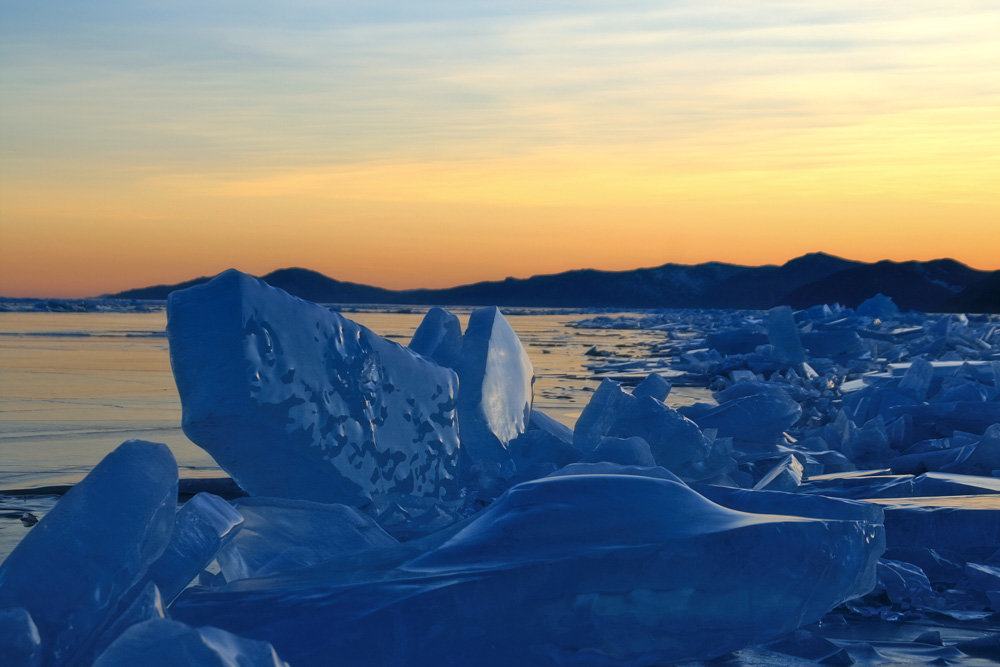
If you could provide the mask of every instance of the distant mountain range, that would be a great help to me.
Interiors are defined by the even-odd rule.
[[[749,266],[712,262],[694,265],[666,264],[659,267],[620,271],[577,270],[527,278],[477,283],[442,289],[393,290],[336,280],[314,271],[300,268],[281,269],[260,277],[265,281],[303,299],[324,303],[483,305],[541,307],[682,308],[686,307],[762,309],[784,304],[798,308],[838,302],[851,308],[879,292],[891,297],[901,309],[929,312],[1000,312],[1000,272],[977,271],[954,260],[862,263],[822,253],[809,253],[781,265]],[[128,290],[107,297],[164,300],[170,292],[210,280],[206,276],[174,285],[161,285]]]

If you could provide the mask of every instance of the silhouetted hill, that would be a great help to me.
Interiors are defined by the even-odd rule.
[[[185,289],[208,281],[212,278],[203,276],[201,277],[171,285],[163,285],[165,284],[130,289],[118,293],[101,295],[102,298],[140,299],[153,300],[162,300],[166,299],[169,292],[181,289]]]
[[[713,262],[693,266],[670,264],[659,267],[616,272],[586,269],[520,279],[509,278],[503,281],[479,283],[438,290],[414,290],[400,293],[405,303],[434,303],[476,305],[572,307],[697,307],[706,288],[745,269],[740,266]]]
[[[262,277],[265,282],[301,298],[315,302],[340,303],[395,303],[397,292],[377,287],[335,280],[315,271],[299,268],[278,269]]]
[[[783,297],[791,291],[846,269],[861,266],[859,262],[845,259],[824,253],[811,253],[791,260],[780,266],[769,265],[748,268],[719,282],[705,291],[702,302],[705,307],[730,308],[769,308],[782,302]]]
[[[790,291],[782,300],[793,307],[801,308],[816,304],[837,302],[850,307],[855,307],[878,292],[890,297],[901,310],[936,311],[949,299],[983,277],[985,272],[977,271],[951,259],[942,259],[928,262],[894,262],[886,260],[871,264],[861,264],[835,273]]]
[[[902,310],[996,312],[997,279],[950,259],[928,261],[862,263],[822,253],[811,253],[777,266],[751,267],[712,262],[695,265],[666,264],[659,267],[622,271],[577,270],[527,278],[484,282],[441,289],[392,290],[336,280],[314,271],[298,268],[279,269],[262,277],[266,282],[309,301],[329,303],[479,305],[561,307],[661,308],[670,307],[765,308],[786,304],[798,307],[837,302],[853,307],[879,292],[891,297]],[[109,296],[120,298],[165,299],[169,292],[206,281],[206,277],[174,285],[162,285],[130,290]]]
[[[986,278],[970,285],[963,291],[943,303],[942,312],[996,313],[1000,313],[1000,270],[988,274]]]

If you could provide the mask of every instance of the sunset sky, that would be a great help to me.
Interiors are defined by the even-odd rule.
[[[611,269],[717,260],[748,264],[777,263],[819,249],[857,260],[954,258],[981,269],[1000,269],[1000,6],[992,1],[877,3],[869,1],[608,2],[348,2],[290,0],[285,2],[8,1],[0,3],[0,294],[10,296],[85,296],[216,273],[230,265],[259,275],[284,266],[309,267],[336,278],[389,287],[432,287],[589,267]]]

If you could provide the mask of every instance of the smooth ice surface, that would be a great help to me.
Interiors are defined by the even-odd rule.
[[[217,559],[226,580],[230,581],[308,566],[336,556],[376,547],[390,546],[398,543],[371,519],[348,506],[287,499],[250,497],[234,501],[236,509],[243,518],[240,530],[218,553]]]
[[[511,327],[497,308],[483,308],[472,311],[463,340],[461,365],[459,369],[460,391],[458,398],[460,429],[462,446],[472,461],[483,460],[501,462],[507,461],[507,444],[526,430],[532,404],[533,367],[523,346]]]
[[[3,659],[5,664],[11,667],[36,667],[41,664],[42,657],[41,642],[39,632],[28,611],[20,607],[0,609],[0,655]]]
[[[714,504],[679,482],[638,472],[630,474],[563,475],[517,485],[468,523],[450,531],[429,550],[383,573],[323,566],[267,580],[249,580],[216,592],[187,591],[173,608],[177,617],[195,625],[211,620],[232,632],[271,641],[282,656],[300,666],[324,664],[334,654],[342,665],[426,665],[657,664],[718,655],[747,644],[766,640],[815,620],[841,601],[868,591],[875,583],[875,565],[884,545],[880,525],[866,521],[810,519],[739,512]]]
[[[149,567],[149,577],[157,586],[167,605],[212,561],[223,544],[238,530],[244,519],[227,501],[208,493],[199,493],[193,497],[179,510],[175,519],[175,527],[170,541],[161,557]]]
[[[462,343],[462,335],[460,322],[454,314],[442,308],[434,307],[428,311],[415,332],[409,346],[411,350],[432,359],[440,365],[450,368],[457,369],[461,361]]]
[[[0,608],[21,606],[29,611],[39,631],[47,659],[57,663],[70,661],[92,634],[111,621],[124,597],[142,580],[149,565],[163,553],[173,529],[177,492],[177,468],[173,457],[165,445],[129,440],[107,455],[82,481],[65,494],[53,509],[31,530],[0,567]]]
[[[201,446],[250,494],[362,505],[373,501],[382,506],[403,495],[442,498],[452,486],[459,450],[456,417],[457,379],[455,373],[322,307],[297,299],[248,275],[229,270],[205,284],[170,294],[167,329],[172,364],[183,406],[184,433]]]
[[[176,621],[164,619],[153,619],[133,626],[119,637],[94,663],[94,667],[122,667],[128,665],[140,665],[150,667],[288,667],[287,663],[281,660],[269,644],[246,639],[213,627],[192,628]]]

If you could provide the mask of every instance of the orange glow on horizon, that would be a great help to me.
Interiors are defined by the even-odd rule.
[[[906,12],[854,0],[832,3],[787,2],[781,14],[749,4],[638,3],[629,12],[603,5],[535,12],[426,8],[415,16],[381,4],[357,14],[292,1],[283,11],[230,24],[231,17],[182,1],[170,26],[150,23],[146,13],[98,0],[87,28],[39,19],[41,8],[18,4],[0,9],[0,34],[7,35],[0,115],[0,296],[81,297],[185,280],[234,267],[259,275],[291,265],[312,269],[337,279],[397,289],[438,287],[587,268],[622,270],[671,263],[777,264],[817,250],[861,261],[952,258],[981,270],[1000,270],[1000,92],[999,9],[977,0],[963,0],[951,8],[919,2]],[[182,46],[174,40],[194,22],[199,27]]]

